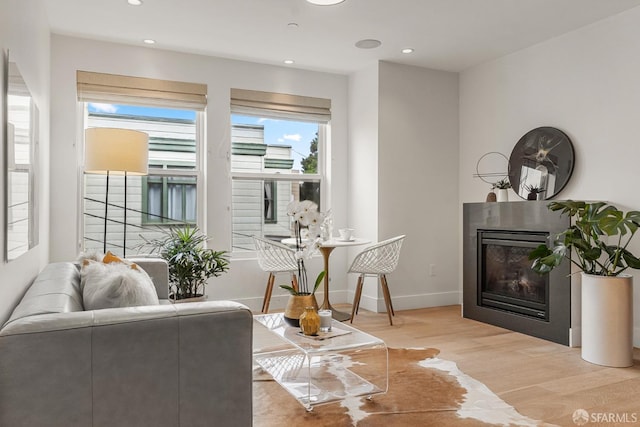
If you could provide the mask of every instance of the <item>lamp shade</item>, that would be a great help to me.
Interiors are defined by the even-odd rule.
[[[148,171],[148,134],[135,130],[111,128],[90,128],[85,130],[85,172],[94,174],[119,173],[126,173],[130,175],[146,175]]]

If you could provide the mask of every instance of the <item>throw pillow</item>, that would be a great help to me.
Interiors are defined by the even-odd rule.
[[[77,264],[81,267],[88,264],[91,261],[96,261],[101,262],[105,256],[95,251],[86,251],[88,252],[83,252],[79,254],[76,260],[76,264]]]
[[[135,269],[124,263],[115,262],[108,264],[93,261],[89,261],[81,268],[81,284],[83,291],[83,301],[85,310],[91,310],[107,308],[127,307],[159,304],[155,287],[151,279],[145,271],[139,267]]]
[[[118,263],[122,263],[127,265],[131,268],[134,269],[138,269],[138,268],[137,264],[122,259],[112,253],[112,252],[108,251],[107,252],[101,261],[105,264]]]

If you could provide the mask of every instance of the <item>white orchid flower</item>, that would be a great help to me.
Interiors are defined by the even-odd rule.
[[[315,234],[318,234],[312,232],[311,228],[317,229],[321,223],[321,215],[319,212],[315,211],[309,211],[305,216],[305,222],[303,225],[309,226],[311,237],[315,237]]]
[[[300,209],[306,212],[317,211],[318,207],[319,206],[315,203],[309,200],[305,200],[300,202]]]
[[[296,201],[291,201],[287,206],[287,215],[289,216],[293,216],[301,210],[300,207],[300,202]]]
[[[314,239],[321,235],[321,225],[316,223],[313,223],[308,226],[309,234],[309,238],[314,238]]]
[[[300,211],[294,215],[294,219],[302,226],[308,226],[309,224],[309,213],[305,211]]]

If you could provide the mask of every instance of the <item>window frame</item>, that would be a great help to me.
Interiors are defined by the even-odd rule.
[[[149,163],[149,175],[158,175],[164,178],[178,176],[195,177],[196,183],[196,226],[205,234],[207,233],[206,220],[206,196],[207,192],[206,169],[206,159],[204,146],[206,142],[206,108],[201,110],[193,108],[182,107],[181,109],[195,112],[195,169],[168,169],[152,168],[153,162]],[[78,100],[76,104],[78,121],[76,150],[77,180],[77,210],[79,214],[77,220],[77,240],[76,244],[79,252],[85,250],[84,244],[85,240],[84,201],[85,194],[84,183],[84,134],[89,119],[88,104],[101,101],[97,99],[90,100]],[[143,99],[127,101],[119,100],[111,103],[106,96],[104,102],[116,105],[130,105],[159,108],[179,108],[168,103],[164,106],[161,102],[147,103]],[[142,224],[156,227],[170,227],[177,224],[184,224],[182,222],[148,223],[143,219]],[[145,206],[148,202],[143,198],[143,203]],[[144,191],[146,197],[146,185],[144,185]]]
[[[265,110],[264,115],[257,111],[247,112],[241,111],[235,112],[232,107],[231,115],[237,114],[239,115],[257,117],[265,117],[290,121],[304,121],[318,124],[318,132],[317,136],[318,140],[318,160],[317,173],[312,174],[298,173],[287,174],[268,172],[240,172],[234,171],[231,167],[231,154],[228,158],[230,173],[230,186],[232,186],[234,181],[262,181],[264,186],[264,181],[281,182],[314,182],[319,183],[320,189],[320,203],[319,210],[326,211],[330,209],[331,205],[331,201],[328,193],[328,167],[327,160],[329,157],[327,151],[330,144],[329,138],[330,132],[330,122],[297,119],[291,117],[281,116]],[[232,233],[231,238],[232,257],[241,258],[249,256],[256,251],[239,251],[235,249],[233,244],[234,238]],[[230,116],[229,129],[231,129],[234,124]],[[231,152],[231,137],[229,140],[229,152]],[[262,214],[263,224],[269,224],[264,218]],[[231,228],[233,228],[233,214],[231,217]],[[231,200],[231,205],[233,205],[233,196]],[[246,253],[250,254],[242,256]]]

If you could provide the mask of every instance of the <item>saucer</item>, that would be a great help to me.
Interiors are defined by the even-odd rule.
[[[347,239],[337,238],[336,240],[343,242],[351,242],[355,240],[355,238],[351,237],[353,238]]]

